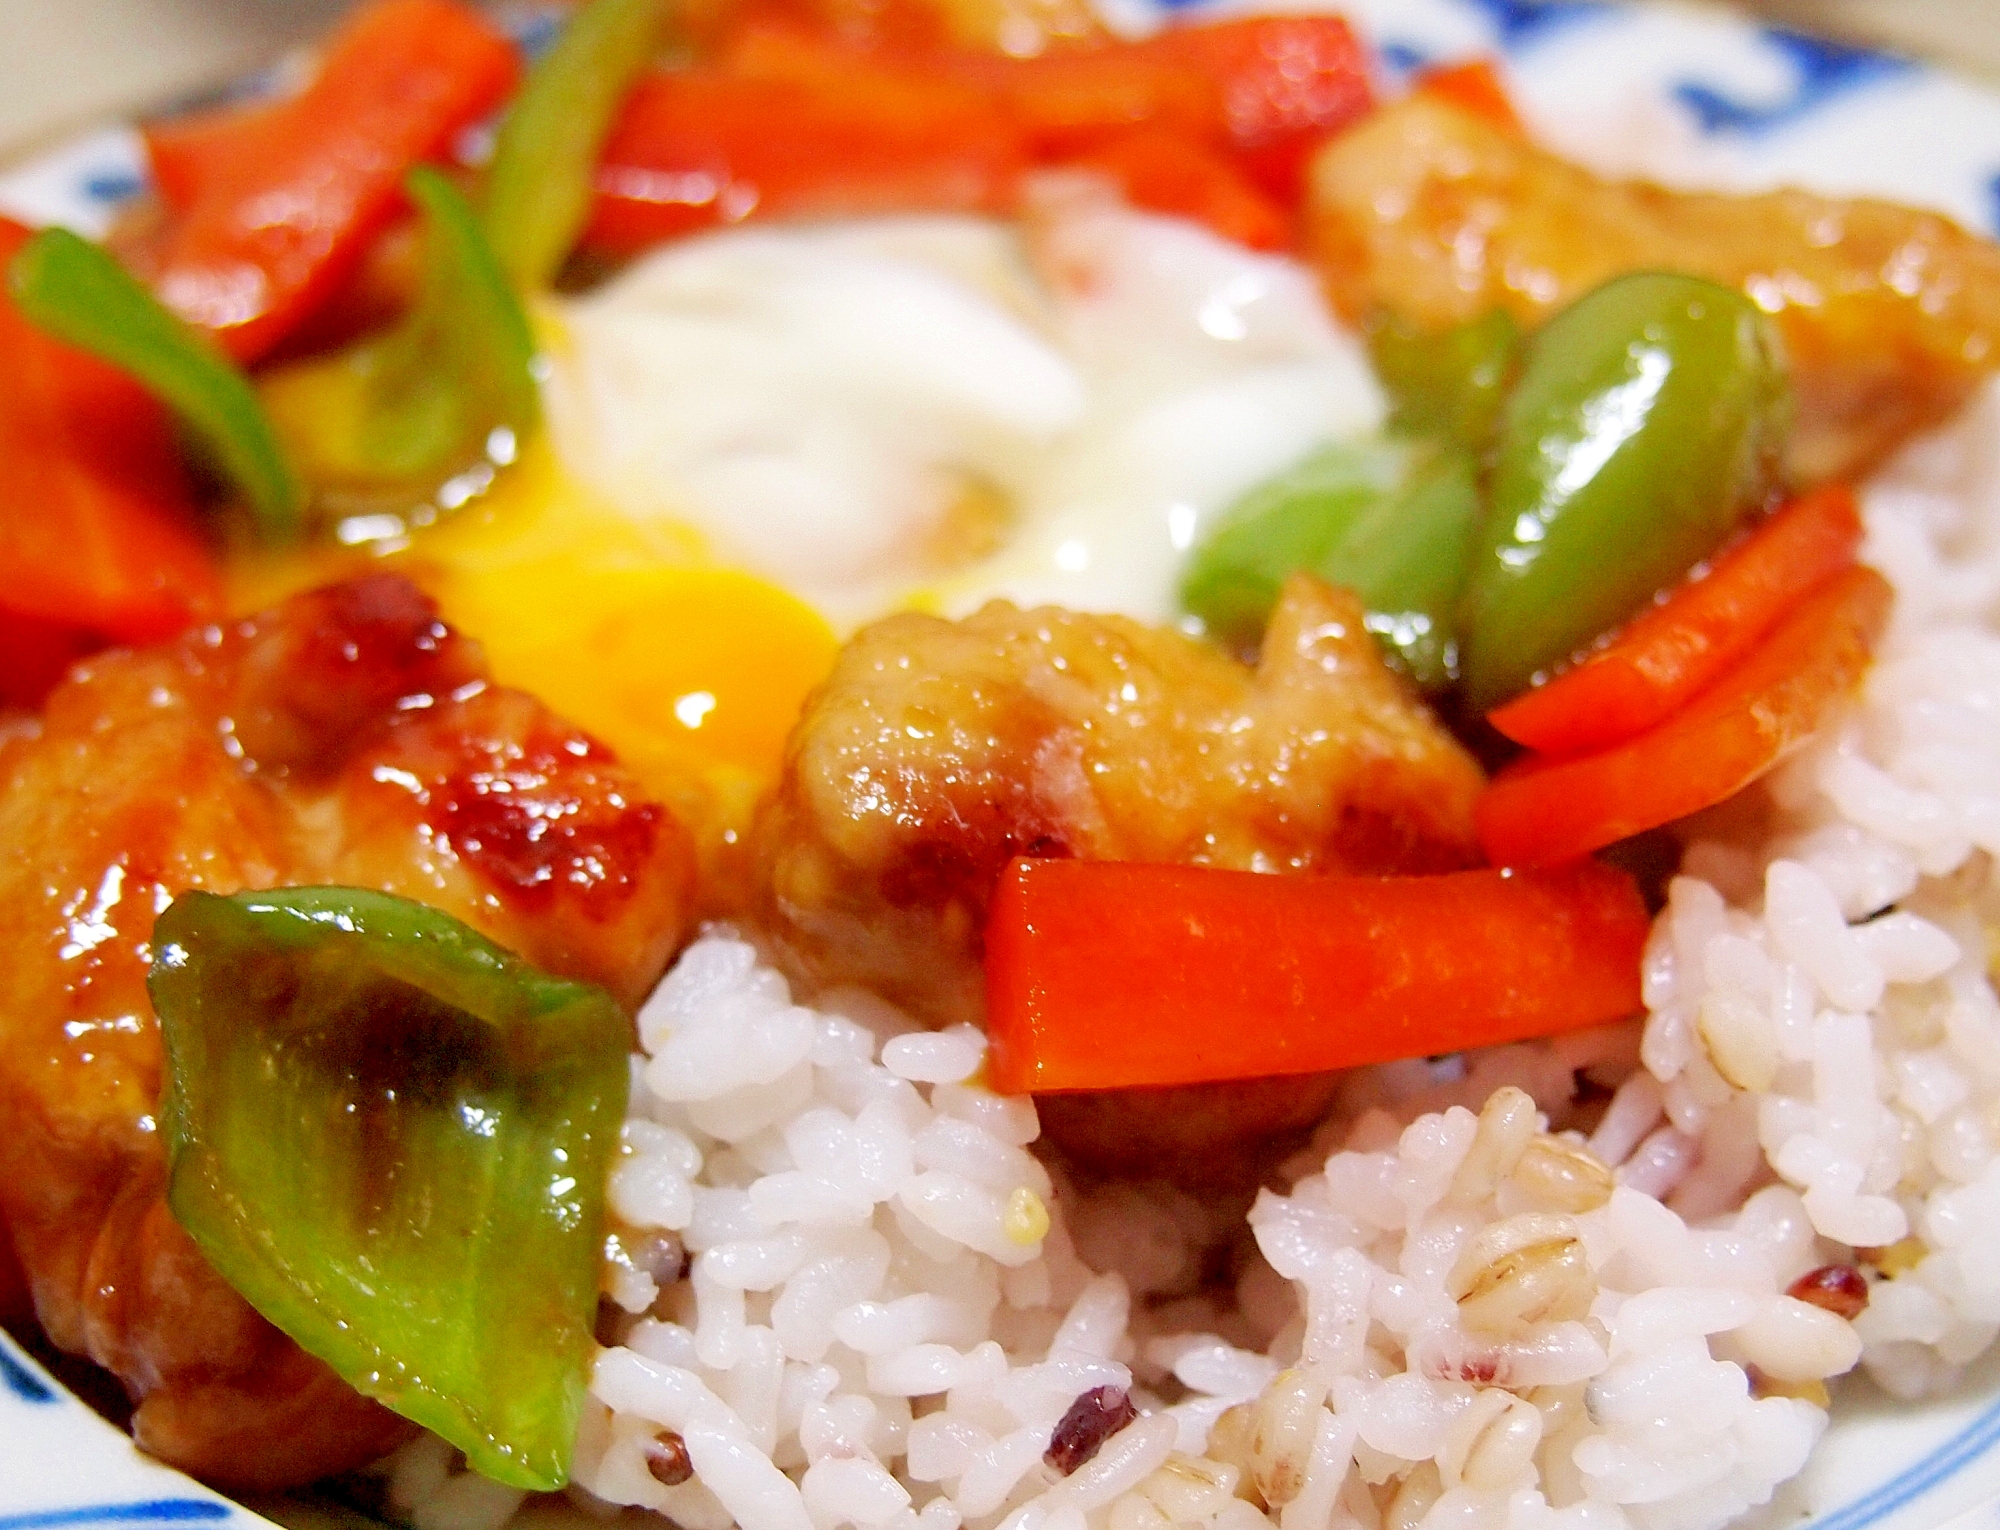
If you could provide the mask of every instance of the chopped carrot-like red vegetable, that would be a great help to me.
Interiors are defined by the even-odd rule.
[[[747,31],[776,27],[831,39],[850,47],[879,52],[933,52],[953,46],[953,9],[930,0],[721,0],[698,0],[675,7],[674,29],[696,58],[706,60],[722,55]],[[1094,34],[1092,27],[1085,26],[1073,35],[1060,27],[1063,42]],[[1084,16],[1071,18],[1082,24]]]
[[[992,93],[1021,133],[1031,154],[1045,162],[1073,154],[1111,135],[1144,125],[1165,128],[1205,141],[1222,142],[1222,118],[1218,82],[1195,69],[1149,56],[1142,45],[1112,44],[1096,47],[1055,49],[1031,59],[1014,59],[995,54],[940,54],[935,66]]]
[[[1425,69],[1417,75],[1412,86],[1415,91],[1447,101],[1493,125],[1511,132],[1522,132],[1522,124],[1511,98],[1501,80],[1495,60],[1482,57]]]
[[[1589,861],[1538,872],[1474,871],[1432,876],[1372,877],[1277,876],[1200,867],[1023,859],[1004,872],[992,900],[986,932],[988,1079],[1001,1092],[1051,1092],[1173,1085],[1321,1071],[1516,1040],[1614,1021],[1640,1008],[1640,959],[1650,920],[1633,881],[1624,873]]]
[[[193,498],[163,406],[125,374],[40,332],[0,289],[0,489],[0,607],[12,614],[9,693],[16,699],[94,639],[144,641],[166,636],[220,609],[220,581],[213,559],[196,532]],[[0,219],[0,269],[30,237],[28,229]]]
[[[401,182],[412,165],[444,152],[452,136],[503,100],[519,74],[515,49],[478,11],[458,0],[376,0],[334,38],[316,77],[299,96],[274,108],[250,108],[234,126],[213,119],[169,146],[166,174],[170,195],[191,199],[136,256],[162,299],[188,319],[211,329],[235,357],[246,362],[266,353],[343,283],[372,237],[401,207]]]
[[[153,184],[166,208],[182,213],[196,204],[245,150],[254,150],[285,125],[292,102],[281,100],[223,106],[143,124],[142,133]]]
[[[305,354],[338,348],[371,329],[384,327],[407,308],[415,287],[421,249],[415,216],[399,212],[370,240],[349,274],[286,334],[281,344],[288,353]],[[167,119],[143,128],[153,182],[168,210],[180,212],[194,205],[238,153],[283,127],[289,101],[257,106],[231,106]]]
[[[1299,201],[1306,158],[1324,137],[1356,120],[1373,106],[1365,51],[1344,20],[1328,16],[1275,16],[1173,26],[1145,41],[1053,50],[1032,59],[961,55],[939,63],[996,90],[1040,157],[1060,160],[1118,131],[1142,125],[1167,128],[1231,151],[1250,180],[1288,209]]]
[[[1069,164],[1101,172],[1115,182],[1131,206],[1197,221],[1221,236],[1253,249],[1280,250],[1292,244],[1293,232],[1290,219],[1223,154],[1171,130],[1148,127],[1117,135],[1076,156]]]
[[[763,25],[742,28],[718,63],[719,71],[732,78],[786,83],[809,90],[818,101],[853,118],[914,132],[936,123],[952,128],[955,139],[969,120],[996,136],[1007,137],[1013,127],[992,91],[976,81],[959,78],[928,55],[863,47],[791,27]]]
[[[1248,176],[1286,208],[1296,207],[1302,195],[1307,159],[1326,137],[1364,116],[1373,106],[1366,51],[1346,22],[1338,16],[1297,15],[1260,17],[1171,27],[1136,47],[1149,57],[1187,67],[1218,83],[1223,141],[1235,151]]]
[[[0,607],[0,708],[35,708],[73,662],[102,645],[90,633],[78,628],[25,615]]]
[[[1321,138],[1369,109],[1366,60],[1350,29],[1335,17],[1282,17],[1178,27],[1145,42],[1060,48],[1030,60],[933,48],[870,49],[797,26],[743,25],[713,66],[654,74],[633,93],[611,134],[597,176],[598,195],[585,242],[604,252],[626,255],[661,239],[744,218],[912,210],[1006,210],[1012,206],[1022,171],[1034,164],[1081,164],[1112,176],[1135,205],[1198,219],[1225,236],[1260,249],[1287,245],[1305,157]]]
[[[1001,210],[1011,205],[1022,164],[1016,138],[986,98],[945,85],[921,102],[899,82],[861,74],[835,84],[694,70],[656,73],[637,87],[612,131],[596,176],[597,194],[584,242],[599,251],[624,255],[687,232],[753,217],[859,214],[905,210]]]
[[[1862,565],[1835,577],[1810,594],[1742,661],[1658,727],[1600,753],[1562,758],[1528,757],[1507,767],[1490,784],[1475,807],[1481,845],[1493,863],[1529,867],[1567,860],[1719,803],[1761,776],[1820,725],[1830,708],[1860,683],[1888,617],[1893,592],[1881,575]]]
[[[1643,732],[1679,710],[1749,650],[1812,590],[1854,564],[1862,534],[1860,517],[1849,489],[1836,485],[1820,489],[1785,506],[1666,599],[1625,626],[1604,646],[1567,671],[1489,713],[1488,721],[1505,736],[1547,755],[1568,755],[1601,749]]]

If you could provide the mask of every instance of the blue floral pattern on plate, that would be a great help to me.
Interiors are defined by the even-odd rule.
[[[1840,96],[1913,71],[1918,66],[1902,57],[1779,28],[1764,28],[1759,34],[1767,47],[1791,59],[1798,76],[1792,93],[1771,103],[1748,103],[1703,84],[1687,81],[1674,86],[1675,97],[1694,112],[1706,132],[1760,133],[1778,129]]]
[[[92,1527],[162,1527],[234,1523],[246,1530],[264,1521],[140,1453],[125,1435],[63,1389],[32,1357],[4,1335],[0,1335],[0,1530],[88,1530]]]
[[[1497,42],[1503,51],[1512,52],[1546,37],[1552,32],[1588,18],[1604,18],[1611,14],[1611,8],[1600,0],[1470,0],[1474,7],[1488,16],[1494,28]]]
[[[0,1516],[0,1530],[55,1530],[96,1525],[156,1525],[213,1522],[232,1518],[230,1506],[212,1499],[172,1498],[100,1505],[86,1505]]]

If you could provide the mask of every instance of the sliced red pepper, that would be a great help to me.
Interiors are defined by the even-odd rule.
[[[894,51],[841,42],[794,27],[765,25],[743,28],[719,63],[721,71],[735,78],[787,83],[807,90],[825,108],[853,119],[914,134],[934,124],[947,128],[955,141],[974,126],[996,137],[1008,137],[1013,127],[993,92],[980,81],[961,79],[939,66],[936,54]]]
[[[401,210],[368,242],[353,270],[279,342],[287,353],[306,354],[338,348],[358,336],[393,321],[406,306],[417,281],[417,218]],[[165,207],[181,213],[193,205],[234,157],[282,129],[290,102],[252,106],[233,106],[171,118],[143,126],[153,182]],[[143,244],[133,253],[142,264],[147,255]]]
[[[729,4],[682,6],[676,17],[676,28],[698,59],[712,59],[727,53],[745,32],[771,27],[800,31],[834,40],[846,46],[874,50],[933,51],[950,45],[954,18],[934,0],[729,0]]]
[[[86,634],[122,641],[155,640],[220,610],[220,580],[214,561],[196,532],[194,500],[165,409],[130,377],[34,328],[0,289],[0,434],[0,608],[42,626],[15,626],[7,635],[29,645],[11,656],[10,694],[17,684],[31,688],[50,665],[80,650]],[[0,268],[28,241],[29,230],[0,219]]]
[[[35,708],[74,662],[102,644],[82,629],[0,608],[0,708]]]
[[[633,253],[663,239],[751,217],[859,214],[904,210],[1002,210],[1011,204],[1022,163],[1015,138],[992,105],[977,94],[948,84],[920,93],[904,80],[862,70],[840,81],[741,76],[706,69],[654,74],[634,91],[612,131],[597,176],[598,193],[584,242],[602,252]]]
[[[376,0],[335,37],[316,77],[301,95],[275,108],[250,108],[234,126],[212,120],[169,148],[166,181],[190,202],[135,256],[163,299],[189,320],[209,327],[238,361],[265,354],[344,282],[373,236],[401,208],[401,181],[413,165],[441,154],[455,133],[490,111],[511,89],[519,72],[515,49],[478,11],[456,0]]]
[[[181,115],[142,125],[153,184],[166,208],[185,213],[244,154],[259,154],[273,136],[288,132],[292,101],[239,104]],[[417,219],[404,208],[376,236],[369,239],[356,269],[284,338],[286,352],[308,354],[339,347],[397,317],[407,305],[417,279]]]
[[[1294,877],[1179,866],[1024,859],[1004,873],[992,901],[986,933],[988,1080],[1000,1092],[1049,1092],[1159,1086],[1315,1072],[1551,1034],[1619,1019],[1641,1007],[1639,963],[1650,919],[1628,875],[1590,861],[1528,874],[1489,870],[1411,877]]]
[[[1305,159],[1322,138],[1362,116],[1372,105],[1366,53],[1343,19],[1329,16],[1279,16],[1174,26],[1143,42],[1054,50],[1030,60],[961,56],[952,67],[998,91],[1036,151],[1045,158],[1064,158],[1114,132],[1140,125],[1167,127],[1232,151],[1253,183],[1288,208],[1299,200]]]
[[[1116,44],[1054,50],[1027,60],[995,54],[942,54],[934,66],[991,92],[1020,131],[1030,152],[1043,163],[1075,154],[1111,135],[1142,126],[1167,128],[1201,141],[1223,143],[1220,81],[1175,61],[1152,57],[1145,44]]]
[[[1811,591],[1854,564],[1864,529],[1851,490],[1835,484],[1816,491],[1779,510],[1702,572],[1616,633],[1608,644],[1568,670],[1489,713],[1488,721],[1503,734],[1546,755],[1571,755],[1605,748],[1651,728],[1685,705],[1749,650]]]
[[[212,108],[141,125],[153,185],[168,210],[185,213],[219,180],[226,177],[233,162],[247,152],[256,152],[288,122],[292,103],[262,101]]]
[[[920,56],[857,49],[794,30],[769,27],[746,30],[724,63],[731,74],[800,85],[830,106],[913,137],[938,128],[974,162],[973,146],[983,144],[996,161],[996,171],[979,177],[999,197],[1008,191],[1030,145],[1038,145],[1044,160],[1096,169],[1111,177],[1134,206],[1189,217],[1253,248],[1280,249],[1292,241],[1287,215],[1246,176],[1234,157],[1217,146],[1222,140],[1217,82],[1182,64],[1164,65],[1136,48],[1105,47],[1048,54],[1028,62],[995,57],[963,77]],[[1060,141],[1018,121],[1007,103],[1011,83],[1036,76],[1054,80],[1077,79],[1133,92],[1090,128]],[[1117,125],[1109,120],[1124,111],[1135,112],[1138,125]]]
[[[1139,208],[1188,218],[1235,242],[1260,250],[1282,250],[1293,242],[1292,220],[1221,152],[1166,128],[1144,127],[1113,136],[1077,156],[1069,163],[1101,172],[1117,183],[1127,203]]]
[[[1511,132],[1522,132],[1523,126],[1512,100],[1501,80],[1496,62],[1490,58],[1480,57],[1449,64],[1433,66],[1420,72],[1411,84],[1414,91],[1447,101],[1495,126]]]
[[[1363,50],[1338,17],[1281,17],[1174,28],[1144,43],[1058,48],[1033,59],[933,50],[868,49],[792,26],[747,25],[712,68],[655,74],[633,94],[606,146],[588,244],[621,255],[700,228],[751,217],[927,210],[1007,210],[1026,165],[1084,162],[1113,175],[1137,204],[1195,217],[1256,248],[1285,244],[1307,156],[1320,139],[1366,111],[1371,103]]]
[[[1862,565],[1828,580],[1796,606],[1749,655],[1659,726],[1603,752],[1565,758],[1529,757],[1509,766],[1492,781],[1476,805],[1477,832],[1490,861],[1511,866],[1545,865],[1581,855],[1717,804],[1756,780],[1811,734],[1832,707],[1861,681],[1888,617],[1893,593],[1883,576]]]
[[[1307,159],[1326,137],[1364,116],[1374,105],[1366,50],[1342,17],[1305,15],[1260,17],[1209,24],[1171,27],[1139,47],[1151,56],[1191,69],[1218,83],[1224,141],[1236,152],[1250,178],[1286,207],[1296,206],[1302,193]]]

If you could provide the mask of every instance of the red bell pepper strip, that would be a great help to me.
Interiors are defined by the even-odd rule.
[[[17,629],[43,657],[32,664],[25,648],[15,668],[29,689],[63,651],[80,652],[84,634],[119,641],[150,641],[170,634],[221,609],[220,580],[214,561],[196,532],[193,498],[165,409],[128,375],[39,331],[0,288],[0,444],[0,608],[45,627]],[[31,237],[22,226],[0,219],[0,269]]]
[[[100,643],[84,630],[0,608],[0,708],[35,708],[73,662],[94,650]],[[0,1257],[4,1257],[5,1240],[0,1240]]]
[[[489,112],[513,87],[519,68],[514,48],[479,12],[457,0],[377,0],[336,35],[316,77],[299,96],[274,108],[250,108],[232,128],[217,120],[170,144],[164,181],[170,195],[192,198],[135,257],[163,300],[187,319],[212,329],[230,353],[245,363],[267,353],[344,282],[373,236],[401,208],[401,183],[411,166],[442,153],[455,133]]]
[[[141,130],[154,189],[169,210],[182,213],[193,207],[243,153],[254,150],[285,127],[293,103],[281,100],[228,105],[142,124]]]
[[[1293,243],[1293,226],[1285,212],[1243,175],[1228,157],[1200,142],[1164,128],[1145,127],[1112,137],[1068,161],[1077,167],[1099,171],[1118,184],[1125,201],[1134,207],[1189,218],[1238,243],[1259,250],[1283,250]]]
[[[717,66],[654,74],[633,93],[607,143],[586,243],[606,253],[627,254],[662,239],[748,217],[924,210],[1008,210],[1022,170],[1031,164],[1085,163],[1113,175],[1136,204],[1201,218],[1224,234],[1263,249],[1286,244],[1307,156],[1321,138],[1363,114],[1371,103],[1364,54],[1345,23],[1329,17],[1279,17],[1174,28],[1146,42],[1060,49],[1028,60],[941,50],[870,50],[800,29],[766,24],[743,27]]]
[[[1837,484],[1810,493],[1778,511],[1699,574],[1616,633],[1609,643],[1570,669],[1489,713],[1487,720],[1505,736],[1547,755],[1572,755],[1601,749],[1643,733],[1680,709],[1748,651],[1814,589],[1854,564],[1863,531],[1851,491]]]
[[[996,54],[942,54],[935,67],[991,93],[1002,105],[1036,159],[1044,163],[1068,157],[1114,134],[1143,126],[1166,128],[1205,142],[1224,142],[1220,82],[1193,68],[1149,56],[1144,44],[1115,43],[1095,47],[1055,49],[1030,59],[1015,59]]]
[[[1045,162],[1097,169],[1116,182],[1131,205],[1199,220],[1223,235],[1255,248],[1280,249],[1292,241],[1288,216],[1247,175],[1229,147],[1219,92],[1227,86],[1194,64],[1156,59],[1144,47],[1110,46],[1054,52],[1025,62],[996,55],[969,66],[962,54],[935,58],[862,50],[791,29],[768,27],[745,30],[724,65],[733,74],[806,86],[820,96],[914,133],[921,124],[955,124],[954,143],[1018,144],[1020,156],[1035,152]],[[1017,88],[1043,112],[1076,112],[1084,127],[1051,135],[1044,122],[1021,120]],[[1009,151],[998,188],[1009,188],[1020,161]],[[1233,27],[1189,30],[1235,36]]]
[[[1374,106],[1366,51],[1342,17],[1332,16],[1274,16],[1169,28],[1139,46],[1149,56],[1196,71],[1218,83],[1223,135],[1251,178],[1283,206],[1295,207],[1301,198],[1307,159],[1324,139],[1367,113]]]
[[[935,124],[955,141],[968,137],[973,127],[996,137],[1009,137],[1013,127],[993,92],[980,82],[956,77],[935,55],[897,52],[859,46],[792,27],[767,24],[743,28],[719,63],[723,72],[735,78],[786,83],[803,88],[828,109],[853,119],[916,134]]]
[[[1513,102],[1502,83],[1494,60],[1482,57],[1429,68],[1419,73],[1411,84],[1414,91],[1444,100],[1506,131],[1518,133],[1524,129]]]
[[[986,927],[988,1082],[1005,1093],[1148,1087],[1315,1072],[1532,1037],[1618,1020],[1640,1008],[1640,959],[1650,920],[1635,885],[1625,873],[1589,861],[1531,874],[1484,870],[1434,876],[1376,877],[1277,876],[1200,867],[1022,859],[1002,874]]]
[[[285,349],[300,355],[335,349],[363,334],[392,322],[406,307],[416,283],[417,219],[400,210],[367,244],[359,261],[345,279],[285,336]],[[142,126],[153,184],[168,211],[179,213],[194,205],[236,154],[283,129],[289,101],[255,106],[232,106],[185,115]],[[147,253],[143,243],[134,253],[138,265]]]
[[[1054,50],[1032,59],[961,55],[945,65],[996,90],[1040,157],[1062,159],[1112,133],[1140,125],[1167,127],[1231,151],[1252,181],[1286,208],[1297,205],[1305,160],[1320,140],[1366,113],[1373,103],[1365,51],[1343,19],[1327,16],[1278,16],[1173,26],[1146,41]]]
[[[1720,803],[1768,771],[1817,727],[1831,707],[1855,687],[1865,673],[1893,602],[1890,586],[1876,571],[1861,565],[1833,578],[1805,598],[1749,655],[1660,726],[1600,753],[1563,758],[1528,757],[1504,769],[1489,785],[1474,808],[1478,835],[1489,861],[1512,866],[1545,865],[1581,855]]]
[[[977,95],[948,85],[920,97],[877,75],[860,74],[834,86],[778,78],[747,78],[704,69],[652,74],[632,93],[611,133],[596,176],[597,193],[583,243],[604,253],[631,254],[661,240],[751,217],[859,214],[904,210],[1003,210],[1011,205],[1022,162],[1014,136],[992,106]]]

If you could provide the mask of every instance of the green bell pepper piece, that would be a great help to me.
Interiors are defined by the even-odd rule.
[[[508,1485],[550,1490],[566,1481],[592,1353],[606,1176],[616,1147],[628,1086],[629,1021],[607,992],[541,972],[443,913],[381,892],[325,887],[178,897],[158,920],[148,987],[165,1039],[167,1074],[161,1124],[169,1157],[169,1206],[213,1265],[259,1312],[360,1390],[457,1445],[477,1470]]]
[[[554,44],[535,66],[500,124],[484,190],[484,229],[503,269],[519,291],[536,291],[551,283],[588,219],[598,157],[616,110],[657,51],[666,18],[665,0],[593,0],[573,15]]]
[[[439,171],[420,165],[407,176],[406,190],[423,217],[424,261],[420,289],[410,311],[391,329],[337,354],[276,368],[261,380],[265,402],[313,491],[316,509],[323,519],[384,512],[420,521],[463,502],[488,484],[494,471],[512,461],[539,418],[534,339],[520,302],[508,284],[466,200]]]
[[[1673,273],[1639,273],[1612,279],[1556,315],[1533,337],[1501,420],[1484,527],[1475,550],[1461,615],[1465,700],[1478,711],[1488,710],[1619,622],[1711,552],[1743,515],[1772,493],[1791,411],[1787,373],[1774,327],[1744,294],[1703,280]]]
[[[1480,511],[1472,455],[1449,443],[1390,441],[1331,444],[1286,473],[1254,489],[1230,508],[1190,562],[1182,587],[1182,602],[1216,637],[1243,644],[1259,634],[1288,574],[1302,568],[1355,591],[1368,610],[1367,622],[1391,662],[1427,690],[1447,685],[1455,673],[1456,643],[1452,620]]]
[[[106,251],[63,228],[37,231],[17,252],[8,272],[11,295],[29,320],[44,331],[127,372],[168,405],[251,509],[262,537],[272,541],[289,540],[301,530],[305,494],[248,378],[207,337],[165,307]]]
[[[1442,436],[1481,454],[1489,445],[1518,366],[1521,338],[1519,326],[1506,310],[1496,309],[1480,318],[1436,333],[1422,332],[1395,316],[1382,320],[1369,335],[1373,366],[1391,401],[1390,427],[1412,437]]]

